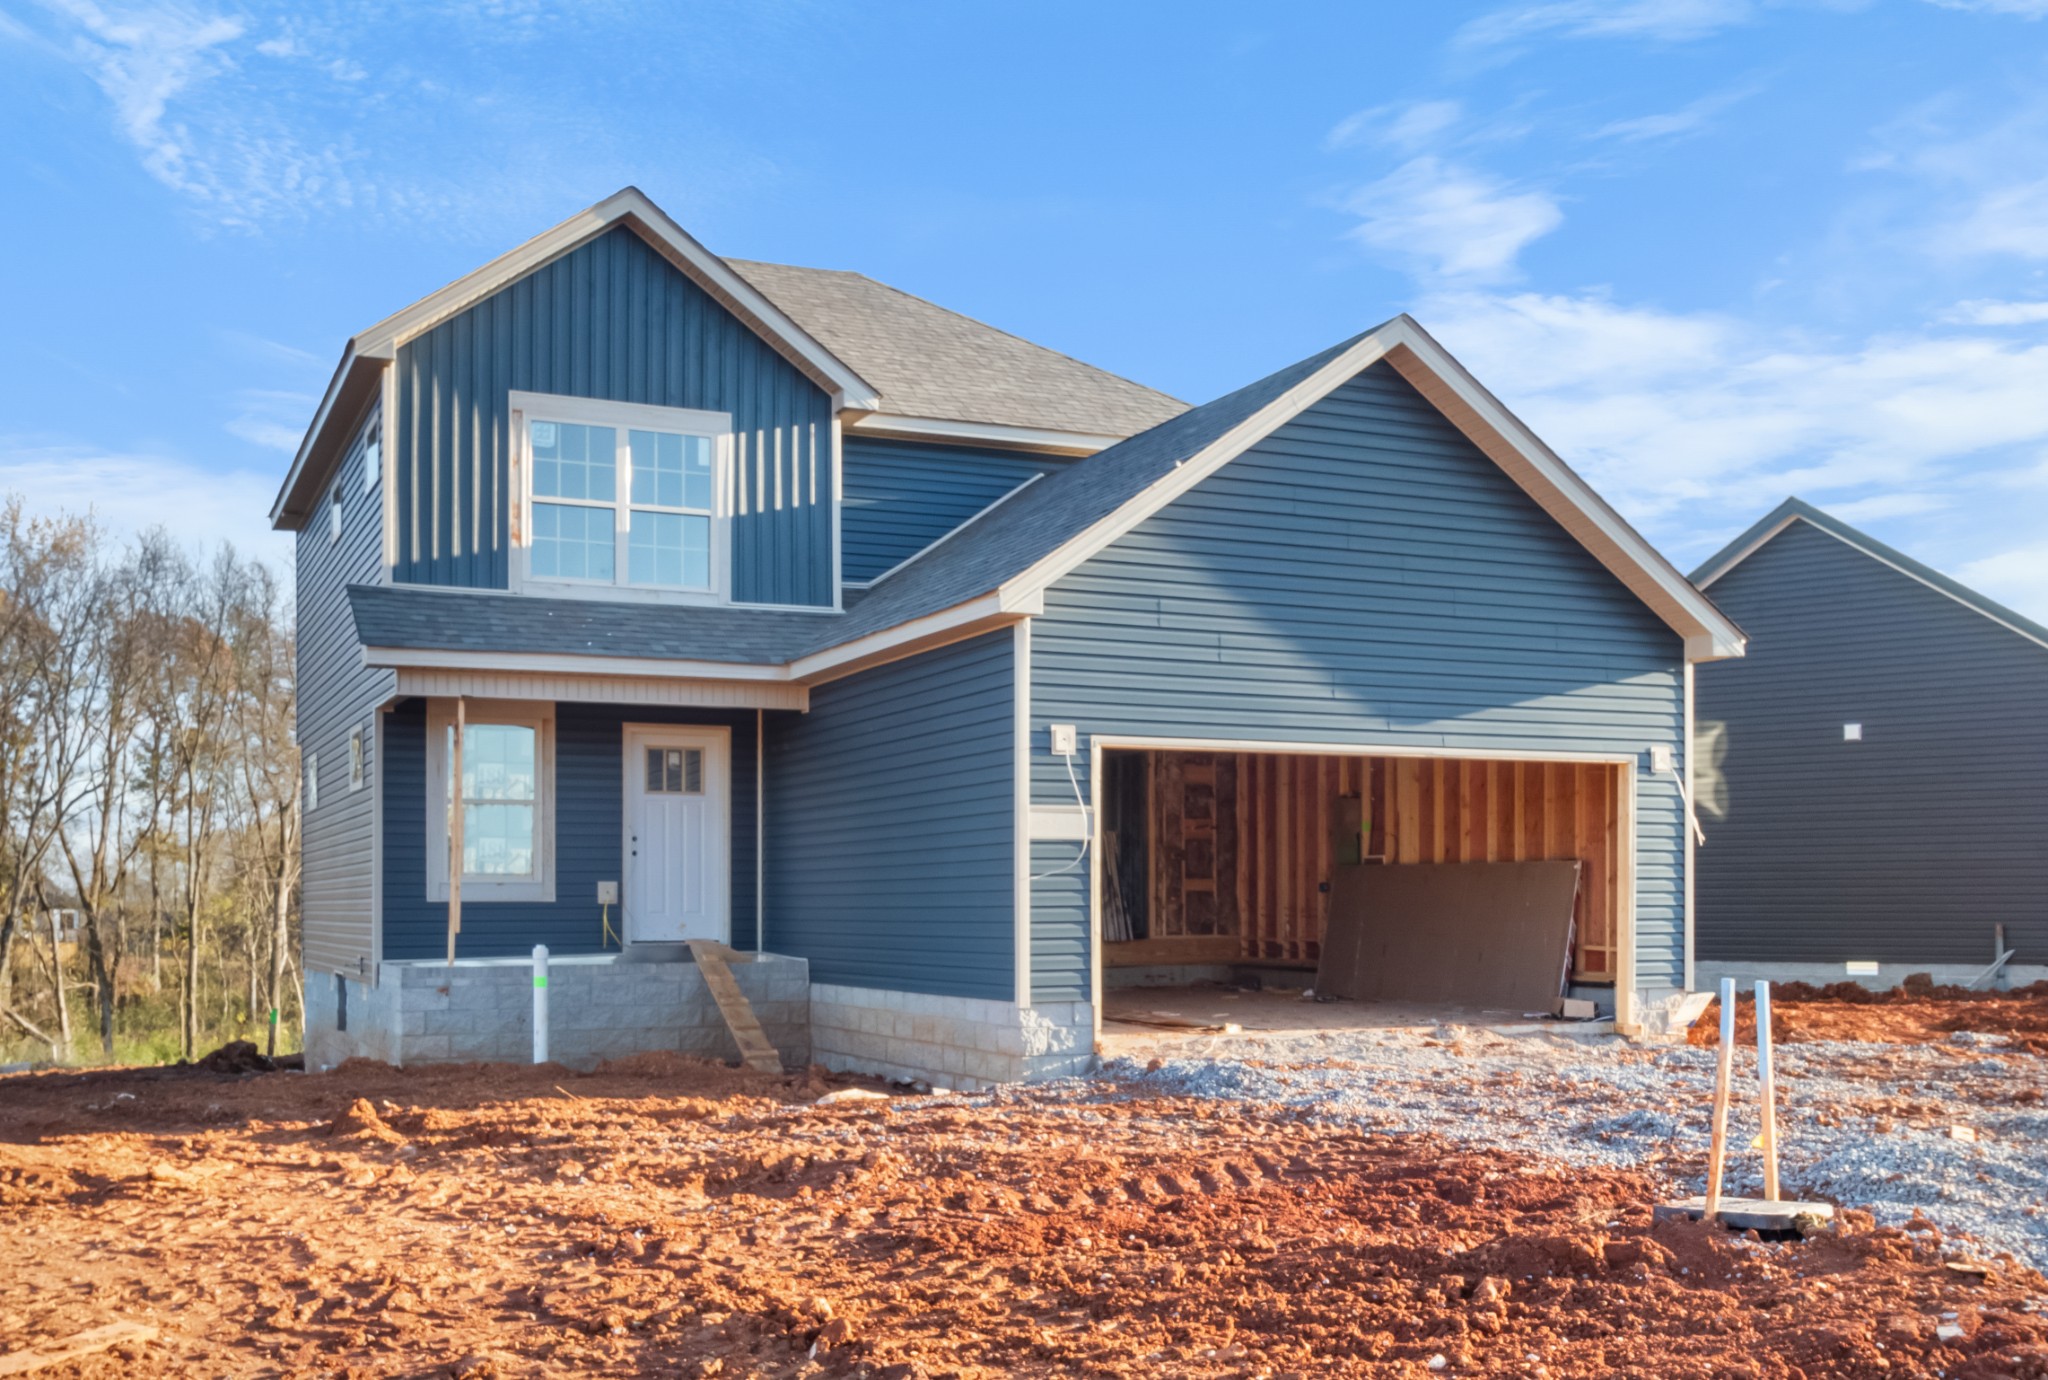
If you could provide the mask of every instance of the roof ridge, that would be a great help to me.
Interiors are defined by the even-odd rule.
[[[1113,378],[1183,408],[1194,406],[1185,400],[1119,373],[1104,368],[981,319],[857,270],[815,268],[811,266],[727,258],[727,264],[756,264],[772,268],[787,268],[803,272],[822,273],[858,278],[884,290],[1017,342],[1039,352],[1059,358],[1091,372]]]

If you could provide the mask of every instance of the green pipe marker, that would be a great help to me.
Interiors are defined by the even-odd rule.
[[[547,979],[545,975],[535,975],[533,979],[533,984],[535,988],[545,988],[547,985]]]

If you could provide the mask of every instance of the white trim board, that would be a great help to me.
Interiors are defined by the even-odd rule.
[[[397,671],[396,694],[400,696],[449,697],[461,695],[477,700],[543,700],[673,707],[774,709],[802,711],[808,710],[809,687],[793,684],[693,680],[675,677],[623,677],[407,668]]]
[[[1031,475],[926,545],[882,572],[859,584],[858,588],[870,588],[881,583],[922,558],[963,532],[1025,489],[1045,477],[1044,472]]]
[[[874,412],[848,422],[848,430],[857,435],[928,441],[945,441],[1074,456],[1091,455],[1128,438],[1122,436],[1067,431],[1006,424],[912,417]]]
[[[1666,623],[1684,637],[1688,660],[1741,656],[1746,640],[1740,629],[1617,515],[1583,480],[1483,388],[1413,320],[1403,315],[1368,333],[1330,361],[1066,543],[1002,585],[1000,595],[1006,609],[1042,599],[1044,590],[1371,365],[1384,359]]]
[[[881,404],[878,391],[727,264],[691,236],[639,189],[630,185],[351,337],[270,510],[272,526],[279,526],[317,451],[324,471],[331,447],[321,447],[334,406],[364,367],[394,361],[401,345],[618,225],[626,225],[833,397],[833,408],[873,413]]]

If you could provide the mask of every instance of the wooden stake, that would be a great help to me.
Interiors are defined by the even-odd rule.
[[[457,939],[461,926],[461,891],[464,862],[463,755],[466,720],[466,698],[457,697],[450,766],[450,784],[448,814],[449,857],[448,872],[447,962],[451,969],[455,961]]]
[[[1725,1167],[1726,1137],[1735,1030],[1735,986],[1733,978],[1723,978],[1720,983],[1719,999],[1721,1010],[1720,1038],[1712,1113],[1712,1128],[1708,1177],[1704,1195],[1705,1219],[1710,1222],[1717,1220]]]
[[[1765,1199],[1775,1202],[1780,1199],[1780,1189],[1775,1118],[1775,1086],[1773,1065],[1769,983],[1759,979],[1755,984],[1755,1011],[1759,1065],[1761,1108],[1761,1146],[1764,1159],[1764,1179]]]

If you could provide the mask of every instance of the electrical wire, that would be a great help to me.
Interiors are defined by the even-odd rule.
[[[1083,820],[1084,834],[1080,849],[1075,858],[1063,866],[1044,873],[1031,875],[1028,880],[1035,881],[1062,875],[1079,867],[1087,857],[1092,843],[1093,829],[1089,810],[1078,784],[1078,779],[1073,766],[1073,754],[1064,754],[1064,763]]]

